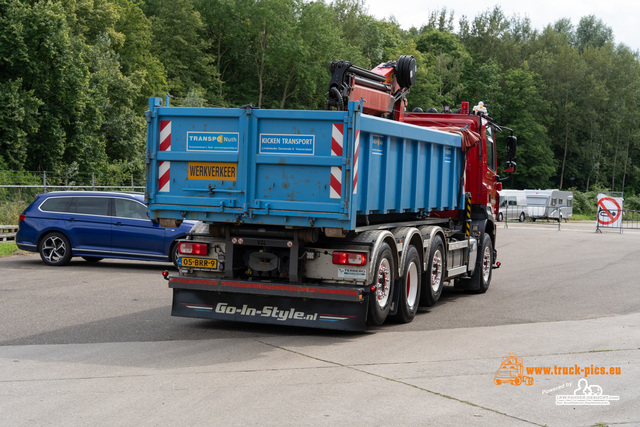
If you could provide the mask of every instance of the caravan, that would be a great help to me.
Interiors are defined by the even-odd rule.
[[[525,190],[528,213],[533,222],[537,219],[554,219],[560,221],[564,218],[565,220],[572,217],[573,193],[569,191],[564,191],[554,189],[550,190]]]
[[[498,221],[517,219],[522,223],[528,215],[526,194],[524,190],[503,190],[499,192],[499,204]]]

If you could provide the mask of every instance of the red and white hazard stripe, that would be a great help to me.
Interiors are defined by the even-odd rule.
[[[353,195],[357,194],[357,185],[359,166],[359,143],[360,145],[359,136],[359,131],[356,131],[355,138],[354,160],[353,175]]]
[[[342,157],[343,151],[343,142],[344,138],[343,133],[343,124],[332,124],[332,133],[331,156],[335,156]],[[331,169],[330,192],[330,199],[338,199],[341,197],[342,181],[342,167],[334,166]]]
[[[332,133],[331,156],[342,157],[344,146],[344,128],[343,124],[332,124]],[[334,199],[338,199],[341,197],[342,185],[342,167],[334,166],[331,169],[330,198]],[[357,185],[359,165],[359,131],[356,131],[355,138],[353,177],[353,194],[357,194]]]
[[[160,161],[158,168],[158,187],[160,192],[169,192],[170,188],[170,161]],[[171,151],[171,120],[160,120],[160,151]]]

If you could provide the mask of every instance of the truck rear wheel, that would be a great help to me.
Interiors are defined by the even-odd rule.
[[[429,253],[427,269],[424,276],[422,293],[421,304],[427,306],[432,306],[439,300],[442,293],[443,286],[445,262],[444,253],[444,245],[442,239],[439,235],[436,235],[432,241]]]
[[[370,294],[368,323],[375,325],[381,325],[386,319],[389,313],[392,301],[393,289],[396,273],[397,271],[392,251],[387,243],[383,243],[379,248],[376,266],[374,273],[374,281],[375,291]]]
[[[419,253],[415,246],[410,246],[407,253],[404,263],[403,274],[400,281],[400,285],[398,303],[399,304],[397,313],[394,318],[400,322],[405,323],[411,322],[414,318],[418,309],[420,299],[422,271]]]

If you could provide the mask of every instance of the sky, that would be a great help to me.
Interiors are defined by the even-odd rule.
[[[397,0],[393,2],[386,0],[364,0],[368,8],[368,13],[378,19],[390,18],[392,15],[404,30],[413,27],[419,28],[428,21],[428,17],[431,11],[439,11],[446,7],[449,12],[454,11],[454,22],[455,26],[464,14],[470,21],[479,14],[493,9],[495,5],[499,5],[507,18],[517,16],[521,18],[528,17],[534,29],[542,30],[547,24],[551,24],[562,18],[569,18],[575,28],[583,16],[594,15],[613,30],[615,44],[623,43],[635,51],[640,51],[640,1],[636,0],[496,0],[454,2],[437,0]],[[398,5],[393,8],[389,5]]]

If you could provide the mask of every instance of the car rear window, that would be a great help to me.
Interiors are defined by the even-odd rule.
[[[69,205],[72,199],[71,197],[52,197],[54,198],[49,198],[44,201],[44,203],[40,206],[40,210],[47,212],[68,212]]]

